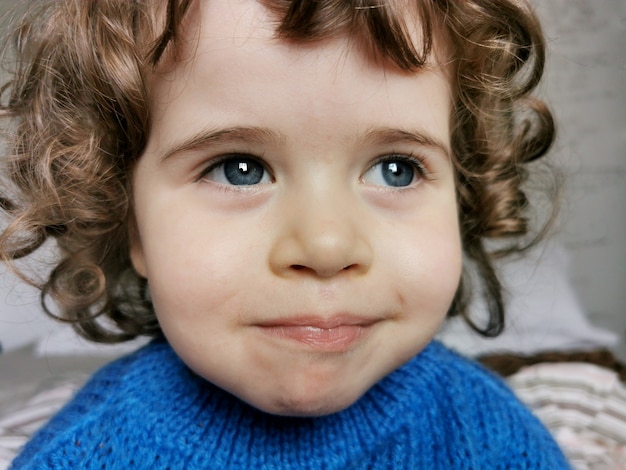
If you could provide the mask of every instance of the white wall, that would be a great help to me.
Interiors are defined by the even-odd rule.
[[[569,176],[564,207],[561,216],[561,229],[558,235],[570,252],[572,280],[582,303],[593,322],[623,334],[626,326],[626,28],[626,0],[533,0],[544,23],[550,46],[549,64],[543,94],[552,105],[559,123],[559,137],[552,155],[565,169]],[[0,275],[0,339],[7,347],[21,344],[49,327],[49,322],[40,313],[35,293],[17,285],[10,276]],[[13,0],[0,0],[0,11],[13,4]],[[626,342],[622,340],[619,352],[626,358]]]
[[[572,281],[583,305],[594,323],[621,333],[620,354],[626,359],[626,343],[623,338],[626,327],[626,0],[533,0],[548,37],[550,51],[544,93],[554,108],[559,126],[559,136],[552,155],[565,169],[568,177],[558,236],[570,252]]]
[[[46,316],[40,306],[38,291],[31,287],[23,284],[14,276],[2,267],[0,277],[0,343],[5,351],[17,348],[34,341],[50,333],[55,325],[52,319]]]

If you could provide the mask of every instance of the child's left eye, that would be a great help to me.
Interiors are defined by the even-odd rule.
[[[361,179],[368,184],[380,186],[399,187],[406,187],[411,185],[417,181],[424,173],[423,166],[415,159],[401,155],[392,155],[386,157],[368,169]]]
[[[231,155],[220,159],[219,161],[209,166],[200,176],[199,180],[206,180],[225,185],[240,186],[248,186],[267,183],[271,182],[270,174],[262,163],[254,157],[243,155]]]

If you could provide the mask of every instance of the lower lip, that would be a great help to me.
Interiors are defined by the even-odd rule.
[[[277,337],[286,339],[300,343],[317,350],[328,352],[341,352],[345,351],[355,344],[363,335],[369,326],[359,325],[341,325],[331,328],[319,328],[310,326],[296,325],[277,325],[275,326],[267,326],[261,327],[265,332]]]

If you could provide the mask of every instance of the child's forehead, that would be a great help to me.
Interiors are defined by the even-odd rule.
[[[361,100],[377,89],[390,85],[385,78],[391,75],[405,77],[401,80],[393,80],[394,89],[406,87],[407,91],[415,85],[414,77],[415,71],[403,70],[389,60],[382,60],[368,50],[356,33],[349,35],[348,30],[340,29],[333,34],[315,41],[295,40],[277,35],[277,13],[267,8],[262,2],[253,0],[197,2],[189,13],[190,22],[186,25],[184,40],[179,43],[180,48],[176,63],[159,68],[164,73],[157,73],[151,84],[151,93],[166,101],[176,99],[188,82],[202,83],[208,94],[215,89],[223,90],[222,95],[213,97],[220,102],[228,102],[228,108],[248,102],[258,102],[257,94],[249,96],[243,90],[253,89],[246,82],[255,81],[255,93],[273,93],[275,82],[284,83],[283,94],[291,93],[301,101],[314,89],[322,94],[311,97],[311,110],[322,101],[322,95],[329,100],[338,100],[349,103]],[[430,54],[425,67],[438,74],[449,76],[447,67],[440,67],[435,61],[436,54]],[[416,24],[413,31],[416,41],[420,40]]]
[[[199,52],[197,48],[198,41],[215,44],[211,54],[218,55],[236,45],[244,49],[254,45],[261,47],[290,47],[294,52],[314,54],[330,41],[342,41],[347,45],[346,50],[360,53],[363,58],[379,62],[393,62],[401,68],[416,68],[409,64],[398,64],[397,56],[416,56],[406,61],[417,61],[420,68],[422,60],[426,65],[445,55],[444,35],[439,33],[442,29],[433,25],[433,17],[422,18],[412,2],[401,0],[361,8],[353,1],[337,2],[326,1],[302,2],[317,6],[298,16],[290,15],[289,2],[279,2],[256,0],[193,1],[183,23],[182,40],[175,46],[177,59],[191,59]],[[386,28],[394,31],[395,37],[382,38],[380,32]],[[388,13],[381,15],[371,15],[375,8],[386,8]]]

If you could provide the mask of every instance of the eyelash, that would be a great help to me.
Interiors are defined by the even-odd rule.
[[[388,162],[399,161],[411,165],[420,177],[429,180],[431,176],[425,164],[426,159],[423,156],[411,153],[392,152],[389,153],[382,156],[377,159],[369,166],[368,170],[379,164]]]
[[[212,171],[223,165],[230,160],[238,158],[250,160],[255,162],[262,166],[273,181],[274,179],[272,173],[269,169],[262,156],[258,156],[242,152],[234,152],[232,153],[224,154],[211,159],[209,164],[205,167],[202,170],[194,182],[200,182]]]

